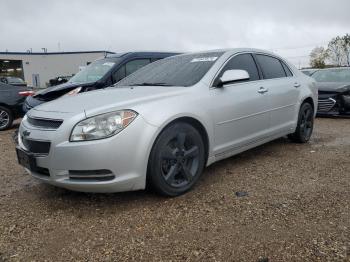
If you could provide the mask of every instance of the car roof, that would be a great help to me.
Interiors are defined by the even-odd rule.
[[[203,53],[218,52],[231,53],[248,52],[261,53],[265,53],[273,55],[275,55],[274,53],[266,50],[253,48],[231,48],[227,49],[216,49],[207,51],[195,52],[198,53]]]
[[[252,48],[231,48],[227,49],[221,49],[205,50],[201,51],[191,52],[180,54],[181,55],[189,55],[204,54],[217,53],[232,54],[244,52],[259,53],[261,53],[273,56],[280,57],[280,56],[270,51],[260,49]]]
[[[350,70],[350,67],[331,67],[327,68],[319,69],[316,71],[320,71],[335,70],[345,70],[343,69],[348,70]]]
[[[145,57],[156,58],[160,58],[181,54],[177,52],[124,52],[126,53],[122,53],[110,54],[105,57],[108,58],[125,58],[123,59],[138,57]]]

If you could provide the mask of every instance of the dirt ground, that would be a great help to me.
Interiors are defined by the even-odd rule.
[[[350,119],[317,119],[311,143],[302,145],[290,143],[286,138],[281,139],[212,165],[206,169],[200,181],[192,191],[183,196],[175,198],[163,198],[149,192],[134,192],[114,194],[96,194],[76,193],[39,183],[29,176],[16,162],[14,147],[11,136],[15,129],[0,133],[0,261],[65,261],[70,260],[93,261],[159,261],[350,261]],[[236,192],[247,192],[242,196],[237,196]]]

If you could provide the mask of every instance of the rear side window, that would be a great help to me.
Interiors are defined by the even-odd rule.
[[[285,63],[281,61],[281,63],[284,69],[287,76],[288,77],[290,77],[294,75],[292,73],[288,67]]]
[[[272,57],[264,55],[256,55],[257,60],[261,68],[264,78],[265,79],[270,79],[286,77],[286,74],[284,69],[279,59]]]
[[[126,72],[126,76],[130,75],[131,74],[141,68],[150,63],[150,59],[139,59],[131,61],[127,63],[126,62],[125,68]]]
[[[239,81],[242,82],[259,80],[259,75],[257,67],[253,58],[251,54],[242,54],[234,57],[226,64],[214,82],[213,86],[217,86],[219,82],[220,77],[222,76],[225,71],[229,70],[233,70],[237,69],[242,70],[246,70],[249,74],[250,78],[249,80]]]

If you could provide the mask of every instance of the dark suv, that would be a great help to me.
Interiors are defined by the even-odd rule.
[[[128,52],[130,53],[111,54],[102,59],[97,60],[90,64],[84,69],[71,78],[70,78],[68,82],[39,91],[33,96],[28,97],[24,103],[23,110],[26,112],[35,107],[41,104],[58,98],[64,95],[72,95],[83,92],[104,88],[112,85],[144,66],[157,60],[178,54],[179,53],[159,52]]]

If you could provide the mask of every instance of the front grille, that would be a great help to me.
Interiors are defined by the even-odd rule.
[[[63,120],[58,120],[39,118],[35,118],[28,116],[27,119],[28,123],[34,127],[49,129],[56,129],[60,127],[63,122]]]
[[[23,144],[28,151],[35,154],[40,154],[45,155],[49,154],[51,143],[46,141],[39,141],[27,139],[22,136],[21,138]]]
[[[329,98],[323,99],[322,98],[318,100],[318,111],[321,112],[328,112],[335,106],[336,102],[336,100],[332,98]]]
[[[72,180],[76,180],[89,182],[100,181],[106,181],[113,180],[115,177],[113,173],[109,170],[101,169],[103,170],[69,170],[69,178]]]
[[[25,109],[26,111],[30,111],[33,107],[26,101],[24,105],[25,107]]]

